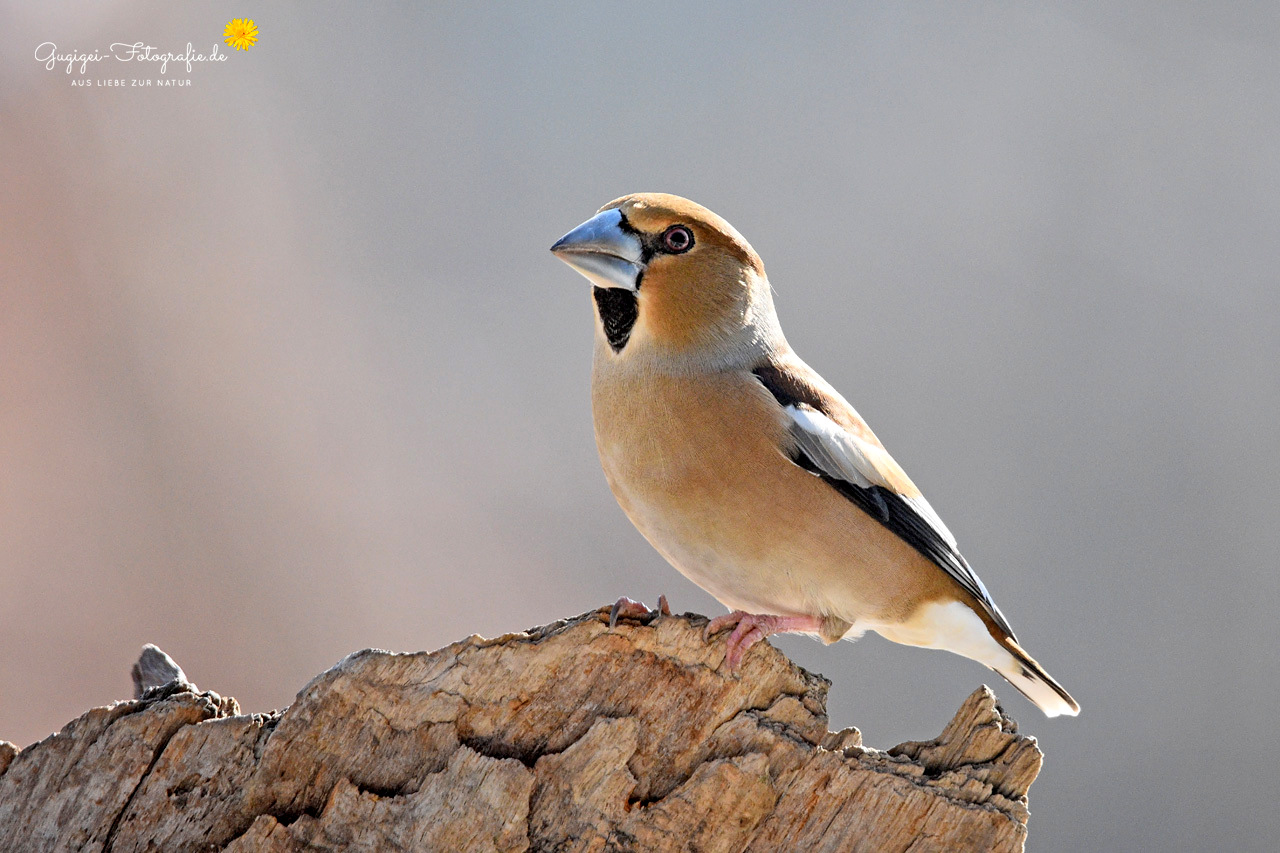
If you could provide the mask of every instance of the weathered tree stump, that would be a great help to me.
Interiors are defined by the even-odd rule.
[[[313,680],[285,711],[242,716],[235,700],[197,689],[170,658],[150,646],[134,674],[143,697],[91,710],[56,734],[21,751],[0,743],[0,838],[10,850],[310,851],[314,850],[555,851],[1017,851],[1026,839],[1027,791],[1042,763],[1034,739],[1021,735],[986,686],[972,693],[938,739],[882,751],[864,747],[857,729],[827,732],[826,679],[801,669],[765,642],[752,649],[737,676],[723,671],[724,640],[703,641],[704,616],[653,616],[608,627],[608,608],[524,632],[486,640],[475,636],[431,653],[356,652]]]

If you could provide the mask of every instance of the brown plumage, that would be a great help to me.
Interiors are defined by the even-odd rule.
[[[897,642],[946,649],[980,661],[1001,673],[1049,715],[1078,713],[1078,705],[1018,644],[1008,623],[959,552],[949,531],[853,407],[789,348],[778,324],[763,264],[748,243],[724,219],[684,198],[661,194],[636,194],[616,200],[558,242],[552,251],[595,283],[597,329],[592,382],[592,404],[598,450],[608,483],[624,511],[644,536],[671,564],[735,612],[713,621],[713,628],[734,624],[725,657],[733,667],[752,643],[772,632],[809,632],[829,642],[874,630]]]

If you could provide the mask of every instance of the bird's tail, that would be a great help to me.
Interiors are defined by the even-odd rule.
[[[1000,642],[1012,656],[1012,660],[992,667],[1049,717],[1063,715],[1076,716],[1080,709],[1078,704],[1063,687],[1011,638],[1004,638]]]

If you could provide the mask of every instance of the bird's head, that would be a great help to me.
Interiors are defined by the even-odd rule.
[[[550,250],[593,283],[600,332],[616,358],[658,355],[672,365],[695,360],[703,367],[710,363],[752,362],[763,352],[783,345],[763,264],[748,242],[727,221],[695,202],[670,194],[642,193],[620,197],[556,242]]]

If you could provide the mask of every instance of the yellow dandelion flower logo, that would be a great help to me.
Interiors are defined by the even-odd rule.
[[[224,31],[225,43],[237,50],[246,50],[257,42],[258,34],[258,29],[253,20],[247,19],[234,19],[227,23]]]

